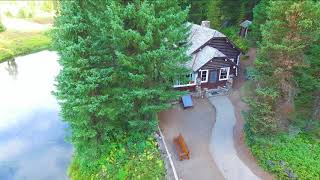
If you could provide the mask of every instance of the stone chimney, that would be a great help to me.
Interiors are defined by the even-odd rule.
[[[210,28],[210,21],[202,21],[201,24],[201,26],[205,27]]]

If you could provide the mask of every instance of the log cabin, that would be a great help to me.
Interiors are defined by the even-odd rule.
[[[180,90],[184,90],[195,91],[197,86],[201,87],[201,89],[215,89],[219,87],[225,87],[228,81],[238,76],[240,55],[242,54],[242,51],[223,34],[215,29],[210,28],[210,21],[204,21],[199,25],[195,24],[191,24],[191,31],[188,40],[190,46],[187,51],[187,54],[191,56],[191,60],[184,65],[191,71],[186,76],[187,81],[175,80],[174,84],[174,88]]]

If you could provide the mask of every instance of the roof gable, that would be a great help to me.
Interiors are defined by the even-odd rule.
[[[192,69],[194,72],[197,71],[207,63],[211,60],[219,58],[223,59],[229,63],[236,64],[230,60],[228,59],[230,58],[216,47],[214,47],[210,45],[210,41],[215,39],[219,39],[223,40],[227,42],[225,45],[228,47],[225,48],[231,48],[229,46],[233,47],[231,49],[235,48],[241,52],[232,42],[228,42],[229,41],[225,35],[218,31],[213,29],[195,24],[188,23],[188,25],[191,25],[190,35],[189,36],[188,41],[190,44],[190,46],[186,53],[191,56],[192,56],[191,60],[186,63],[186,67]]]
[[[215,37],[226,37],[225,35],[216,30],[198,25],[196,24],[192,24],[188,41],[190,44],[190,46],[188,50],[187,49],[187,54],[191,55],[191,54],[203,45],[212,38]]]
[[[216,49],[209,46],[205,46],[204,48],[197,52],[193,54],[192,55],[192,60],[187,62],[186,66],[194,71],[196,71],[198,70],[204,65],[211,60],[216,57],[226,57],[223,53]]]

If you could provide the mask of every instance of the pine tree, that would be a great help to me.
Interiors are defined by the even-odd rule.
[[[189,11],[188,21],[198,24],[202,23],[200,22],[206,20],[207,20],[207,6],[208,0],[195,0],[197,1],[191,0],[179,0],[180,4],[180,6],[184,8],[185,9],[186,7],[190,7],[190,13]]]
[[[260,26],[265,23],[265,22],[267,19],[267,15],[266,13],[269,1],[270,0],[262,0],[254,7],[253,12],[253,22],[252,27],[251,38],[255,41],[261,41],[261,33]]]
[[[226,26],[234,25],[238,27],[240,22],[241,22],[246,19],[251,19],[252,17],[252,12],[253,8],[258,2],[258,0],[235,0],[231,1],[215,0],[208,0],[207,11],[207,17],[211,22],[211,24],[214,28],[219,29]]]
[[[209,21],[210,21],[211,25],[212,28],[216,29],[220,29],[222,25],[223,21],[223,17],[224,18],[221,11],[222,1],[220,0],[209,0],[208,5],[208,12],[207,16]]]
[[[315,57],[309,55],[315,53],[313,45],[318,43],[320,39],[320,20],[317,18],[320,14],[320,3],[311,1],[271,1],[266,7],[266,18],[264,23],[260,25],[261,35],[261,43],[259,44],[258,55],[255,65],[260,75],[258,81],[258,89],[261,95],[257,98],[261,102],[267,102],[270,109],[270,113],[262,114],[261,118],[255,117],[258,121],[269,115],[274,123],[285,122],[289,125],[295,118],[296,106],[301,104],[301,100],[308,100],[301,97],[299,93],[302,89],[306,94],[301,95],[308,99],[308,95],[315,95],[318,91],[310,91],[310,87],[317,89],[317,73],[313,72],[318,70],[317,63],[314,62]],[[268,97],[273,94],[277,96],[271,102]],[[308,67],[307,59],[312,63],[312,67]],[[309,103],[311,110],[312,102]],[[264,90],[262,94],[260,90]],[[294,100],[298,100],[296,104]],[[297,77],[298,74],[302,77]],[[261,112],[266,111],[261,109]],[[279,122],[274,121],[275,119]]]
[[[320,14],[319,7],[320,4],[309,1],[300,2],[296,3],[288,1],[277,1],[275,2],[271,2],[268,12],[268,19],[265,24],[261,27],[263,40],[262,43],[262,50],[266,50],[264,55],[265,55],[274,67],[274,76],[279,78],[279,87],[285,100],[292,104],[295,93],[295,84],[293,81],[294,68],[304,65],[304,55],[312,44],[314,42],[318,41],[320,33],[319,27],[320,23],[319,19],[317,18]],[[282,10],[286,7],[285,11]]]
[[[297,95],[295,99],[296,113],[295,111],[296,117],[295,123],[303,127],[307,127],[307,129],[314,129],[319,139],[320,137],[320,78],[320,55],[319,53],[320,49],[319,42],[312,44],[310,50],[306,54],[306,66],[300,66],[296,68],[294,78],[297,83],[298,89],[299,89]]]
[[[119,134],[134,132],[144,134],[152,133],[157,123],[156,113],[169,107],[169,102],[177,98],[180,93],[173,90],[172,85],[173,79],[179,74],[187,72],[181,65],[189,59],[186,53],[186,45],[181,45],[186,41],[189,29],[186,25],[187,11],[182,11],[176,0],[134,1],[87,1],[77,0],[75,1],[61,1],[60,14],[56,21],[54,35],[55,46],[60,55],[60,63],[62,68],[57,78],[57,89],[55,93],[61,106],[61,114],[64,120],[69,124],[71,133],[70,139],[75,149],[75,154],[82,170],[92,172],[96,166],[97,161],[108,148],[108,143]]]

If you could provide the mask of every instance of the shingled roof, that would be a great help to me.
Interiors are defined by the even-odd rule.
[[[202,26],[196,24],[192,24],[191,26],[191,30],[190,35],[188,41],[191,45],[186,53],[190,55],[213,37],[226,37],[225,35],[218,31],[213,29]]]
[[[192,69],[193,71],[197,71],[198,70],[209,61],[216,57],[225,57],[227,56],[217,49],[213,47],[207,46],[201,47],[206,43],[210,40],[210,39],[220,37],[226,37],[225,35],[218,31],[213,29],[195,24],[190,24],[190,23],[187,25],[191,25],[191,30],[190,35],[188,41],[190,44],[190,46],[187,52],[187,54],[192,56],[191,60],[186,63],[186,67]]]
[[[246,28],[252,24],[252,21],[247,20],[243,21],[240,25],[242,27]]]
[[[197,52],[193,54],[192,55],[192,60],[188,62],[187,62],[186,66],[194,71],[194,72],[198,70],[209,61],[216,57],[227,57],[223,53],[218,50],[214,48],[209,46],[205,46],[204,48]]]

